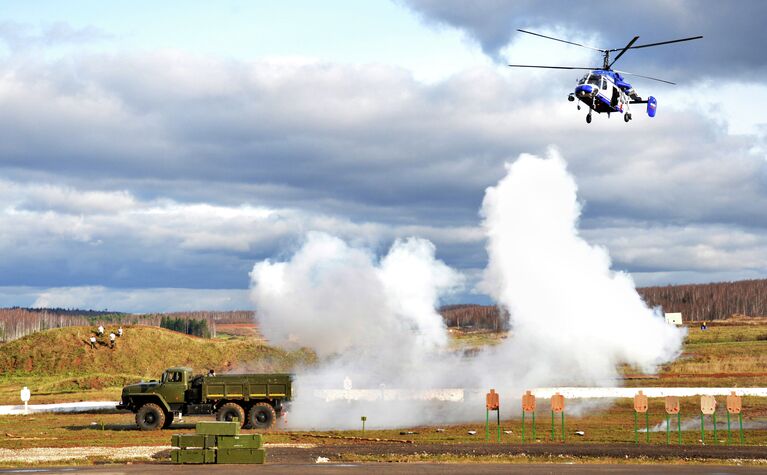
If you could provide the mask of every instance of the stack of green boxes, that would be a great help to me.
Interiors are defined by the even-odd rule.
[[[171,460],[175,463],[229,463],[244,464],[249,463],[264,464],[266,455],[261,434],[240,434],[240,424],[236,422],[198,422],[196,428],[196,434],[176,434],[172,436],[172,447],[179,447],[171,450]]]

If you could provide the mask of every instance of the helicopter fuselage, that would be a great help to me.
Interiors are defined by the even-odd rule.
[[[594,70],[580,79],[573,93],[573,97],[580,101],[592,110],[598,113],[623,113],[628,111],[631,99],[625,91],[616,84],[616,78],[608,71]],[[626,90],[633,91],[627,83],[622,83],[627,85]]]
[[[586,118],[587,122],[591,122],[591,112],[608,113],[608,118],[611,113],[622,114],[626,122],[631,120],[630,104],[648,104],[648,115],[654,118],[657,102],[652,96],[646,101],[639,96],[630,84],[626,82],[619,73],[611,70],[592,70],[580,79],[573,93],[568,96],[569,101],[578,100],[580,110],[580,103],[584,104],[590,109]]]

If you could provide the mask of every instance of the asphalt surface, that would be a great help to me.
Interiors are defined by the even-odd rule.
[[[714,460],[749,459],[767,459],[767,447],[762,446],[690,445],[626,444],[508,444],[482,443],[438,444],[354,443],[355,444],[321,445],[307,449],[287,447],[275,447],[268,450],[268,462],[282,464],[291,464],[312,463],[319,457],[326,457],[332,461],[338,460],[342,454],[368,455],[377,457],[386,456],[410,455],[496,456],[521,455],[551,457],[565,456],[576,457],[609,457],[633,459],[642,458],[655,459],[663,463],[663,459],[674,460]]]
[[[237,474],[246,473],[269,474],[317,474],[326,475],[377,474],[394,475],[418,473],[429,474],[531,474],[535,475],[552,474],[586,474],[597,473],[626,475],[639,474],[643,475],[678,474],[762,474],[767,472],[767,467],[753,466],[681,465],[663,465],[567,464],[354,464],[228,465],[204,465],[133,464],[129,465],[112,465],[88,467],[61,467],[0,470],[0,474],[68,474],[81,473],[91,475],[164,474],[168,473],[181,474],[205,473],[216,474]]]

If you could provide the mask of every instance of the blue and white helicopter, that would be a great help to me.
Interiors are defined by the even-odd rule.
[[[580,79],[574,91],[567,96],[570,102],[577,100],[586,105],[589,109],[586,119],[587,124],[592,122],[592,111],[599,113],[607,113],[608,117],[613,113],[623,114],[624,121],[629,122],[632,118],[629,104],[647,104],[647,113],[649,117],[654,117],[657,110],[657,101],[652,95],[645,100],[641,98],[630,84],[626,82],[622,75],[630,75],[670,84],[675,83],[661,79],[621,71],[613,70],[612,66],[628,49],[636,49],[694,40],[703,38],[699,36],[634,46],[639,37],[635,36],[625,47],[614,49],[601,49],[524,30],[518,29],[519,32],[594,50],[603,54],[603,64],[602,68],[590,67],[546,66],[510,64],[509,67],[578,70],[585,70],[590,71]],[[610,53],[619,51],[614,59],[610,60]],[[577,109],[582,108],[578,102]]]

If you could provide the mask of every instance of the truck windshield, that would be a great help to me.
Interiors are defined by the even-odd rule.
[[[163,373],[162,381],[163,383],[172,382],[181,382],[182,380],[182,373],[178,372],[165,372],[167,373]]]

